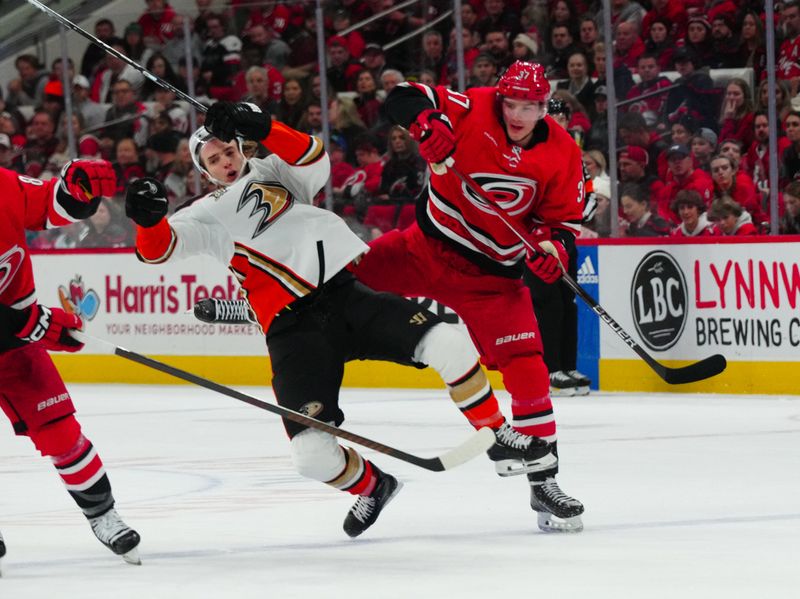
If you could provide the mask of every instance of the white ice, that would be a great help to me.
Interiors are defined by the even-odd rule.
[[[370,451],[364,452],[380,466],[398,475],[407,484],[370,531],[353,541],[340,530],[352,498],[294,474],[280,422],[274,415],[228,398],[189,386],[71,386],[85,432],[99,449],[110,475],[121,515],[142,534],[142,567],[129,566],[98,543],[47,461],[37,456],[28,439],[14,437],[9,426],[0,436],[0,528],[9,547],[0,582],[0,599],[289,598],[603,598],[800,598],[800,398],[594,394],[587,398],[557,400],[563,489],[586,503],[585,532],[575,535],[549,535],[538,531],[523,478],[499,479],[485,457],[450,472],[433,473]],[[471,433],[444,391],[395,390],[345,390],[343,398],[347,429],[419,455],[436,456]],[[249,387],[248,392],[272,399],[269,389]]]

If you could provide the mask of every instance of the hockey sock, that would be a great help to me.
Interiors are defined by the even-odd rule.
[[[465,375],[453,382],[447,384],[450,395],[456,405],[474,428],[479,429],[485,425],[495,429],[499,428],[505,421],[486,375],[478,362]]]
[[[92,518],[102,515],[113,507],[114,501],[109,480],[101,460],[91,442],[81,434],[78,440],[70,451],[63,454],[51,457],[55,467],[70,494],[87,518]]]
[[[512,397],[513,427],[523,434],[539,437],[550,442],[556,440],[556,427],[549,390],[549,375],[541,355],[522,356],[501,367],[505,385]]]
[[[378,470],[370,461],[365,459],[354,449],[341,447],[345,458],[345,466],[341,473],[335,478],[325,482],[328,484],[340,490],[356,495],[360,495],[369,496],[377,486]]]

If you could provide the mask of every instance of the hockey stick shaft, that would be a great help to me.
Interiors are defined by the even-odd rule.
[[[726,361],[723,355],[716,354],[682,368],[670,368],[661,364],[646,352],[602,307],[598,302],[575,281],[565,270],[564,265],[561,265],[563,282],[579,297],[655,372],[668,384],[682,384],[707,379],[720,373],[726,368]],[[527,249],[534,253],[542,253],[542,249],[531,243],[525,231],[516,223],[511,221],[503,209],[468,175],[456,169],[452,158],[448,158],[443,165],[432,165],[432,169],[439,174],[449,169],[475,194],[489,206],[500,220],[517,236]]]
[[[453,468],[470,460],[484,452],[495,442],[495,436],[491,429],[485,427],[475,432],[465,441],[453,449],[440,456],[432,458],[423,458],[345,430],[287,408],[261,400],[236,390],[121,347],[79,331],[73,331],[71,335],[83,343],[91,343],[103,347],[104,351],[193,384],[197,385],[272,413],[307,427],[319,430],[406,462],[427,470],[437,472]]]
[[[47,6],[36,0],[25,0],[30,4],[87,39],[91,42],[102,48],[108,53],[121,60],[139,72],[145,77],[155,83],[173,92],[181,99],[191,104],[198,110],[206,112],[207,108],[195,99],[168,82],[152,73],[136,62],[83,29]]]

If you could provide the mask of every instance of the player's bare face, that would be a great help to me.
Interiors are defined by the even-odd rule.
[[[227,142],[223,142],[217,139],[212,139],[204,145],[201,151],[200,156],[202,163],[212,177],[218,181],[228,184],[232,184],[237,180],[242,169],[244,158],[239,150],[238,145],[235,141]]]
[[[519,100],[510,98],[503,98],[502,105],[502,113],[507,135],[514,144],[525,146],[531,140],[535,125],[546,115],[546,102],[540,101]]]

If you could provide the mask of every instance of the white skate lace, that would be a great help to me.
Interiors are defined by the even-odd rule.
[[[252,320],[247,302],[240,300],[225,300],[213,299],[217,320],[234,320],[246,322],[252,322]]]
[[[575,499],[569,496],[562,491],[558,485],[555,479],[548,478],[541,485],[545,495],[556,504],[577,505],[579,502]]]
[[[361,522],[364,523],[369,517],[374,509],[376,501],[373,497],[359,496],[355,504],[351,509],[351,513]]]
[[[104,543],[110,544],[116,539],[130,529],[121,519],[114,509],[112,509],[104,515],[90,519],[90,525],[96,537]]]
[[[531,444],[531,437],[522,434],[511,427],[508,423],[504,423],[495,433],[498,441],[504,445],[517,449],[525,449]]]
[[[561,371],[557,371],[550,374],[551,381],[552,380],[564,383],[564,382],[569,383],[574,380],[567,374]]]

